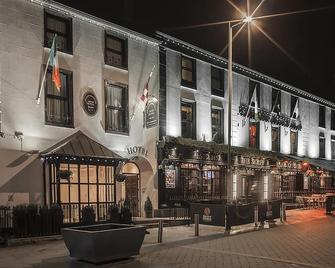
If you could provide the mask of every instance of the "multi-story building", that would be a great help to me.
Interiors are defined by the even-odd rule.
[[[228,132],[227,75],[227,60],[158,31],[156,38],[163,42],[160,47],[160,130],[159,156],[160,178],[159,196],[160,204],[186,200],[209,199],[222,199],[247,201],[255,199],[264,200],[280,197],[291,198],[291,194],[296,191],[316,191],[334,189],[334,179],[331,172],[335,171],[334,159],[335,141],[335,104],[238,64],[233,64],[232,117],[232,179],[226,179]]]
[[[0,54],[1,128],[0,149],[0,205],[12,205],[26,203],[34,203],[47,204],[58,203],[70,209],[65,216],[70,220],[78,221],[79,209],[86,205],[94,205],[99,219],[104,217],[110,204],[129,197],[133,200],[139,214],[148,195],[156,205],[157,189],[154,183],[156,176],[155,140],[158,134],[157,120],[154,113],[157,106],[158,90],[158,41],[151,38],[52,1],[34,0],[5,0],[0,2]],[[51,76],[51,66],[47,71],[45,81],[42,86],[40,104],[36,101],[55,34],[62,86],[58,91],[54,86]],[[146,111],[150,113],[144,125],[144,103],[139,99],[153,69],[153,73],[149,83],[149,100]],[[131,163],[124,166],[120,172],[127,173],[128,179],[124,182],[119,182],[114,178],[115,171],[125,159],[132,159]],[[64,170],[70,170],[73,176],[70,180],[59,178]]]
[[[227,63],[225,59],[159,32],[152,38],[51,1],[41,0],[2,0],[0,6],[0,205],[14,205],[26,203],[51,204],[58,203],[63,207],[66,221],[77,222],[80,218],[81,207],[94,206],[98,220],[106,218],[108,208],[111,204],[130,199],[136,215],[142,215],[145,201],[149,196],[155,209],[184,201],[204,199],[249,201],[284,197],[296,191],[317,191],[334,189],[333,174],[335,167],[331,160],[335,158],[335,104],[234,63],[232,123],[232,177],[228,179],[226,174],[227,168],[228,115],[227,102]],[[60,90],[54,86],[48,62],[53,39],[56,43],[61,79]],[[140,99],[145,89],[149,89],[149,97]]]

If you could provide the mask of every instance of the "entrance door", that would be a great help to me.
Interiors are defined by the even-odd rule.
[[[127,174],[127,178],[125,182],[126,198],[130,200],[131,203],[133,216],[139,216],[139,178],[138,174]]]

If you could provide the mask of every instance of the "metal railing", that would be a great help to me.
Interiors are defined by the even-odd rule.
[[[272,199],[279,200],[279,199],[286,203],[295,203],[296,201],[296,197],[299,196],[310,196],[313,194],[318,194],[335,193],[335,189],[331,188],[333,189],[325,189],[314,191],[305,190],[303,191],[287,191],[273,192],[272,197]]]

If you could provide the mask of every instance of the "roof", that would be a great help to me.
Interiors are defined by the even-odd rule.
[[[41,153],[42,156],[55,155],[73,156],[80,157],[86,157],[105,158],[122,159],[124,158],[112,151],[85,135],[82,131],[78,130],[77,132],[71,135],[59,142],[42,152]]]
[[[157,39],[161,40],[163,46],[176,51],[187,54],[194,57],[209,63],[222,67],[227,68],[228,66],[228,60],[215,54],[188,43],[179,39],[158,31],[156,31],[156,35]],[[234,72],[242,74],[263,83],[268,84],[274,87],[282,90],[294,95],[305,98],[312,101],[322,104],[335,109],[335,103],[332,102],[310,93],[273,78],[244,66],[233,62],[233,68]]]

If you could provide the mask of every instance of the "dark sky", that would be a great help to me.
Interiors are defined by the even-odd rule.
[[[252,51],[252,68],[261,72],[322,97],[335,102],[335,8],[329,8],[324,10],[265,19],[257,22],[273,39],[293,57],[298,64],[293,61],[268,40],[256,27],[252,26],[251,37]],[[167,1],[157,0],[104,0],[94,1],[72,0],[57,0],[60,2],[99,17],[152,36],[155,30],[159,30],[214,53],[218,54],[227,43],[227,25],[221,25],[176,31],[175,27],[222,21],[240,17],[239,13],[225,0],[171,0]],[[335,7],[334,0],[266,0],[256,15],[263,15],[325,7]],[[247,32],[245,28],[234,42],[234,61],[248,67],[248,45]],[[230,0],[242,9],[246,10],[246,0]],[[262,0],[250,0],[252,11]]]

